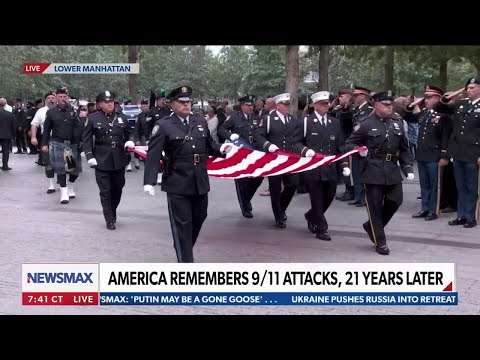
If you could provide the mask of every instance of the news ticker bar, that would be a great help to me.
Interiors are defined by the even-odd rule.
[[[80,306],[111,306],[115,305],[132,306],[155,305],[238,305],[255,306],[272,305],[277,306],[294,305],[298,306],[319,305],[331,306],[346,305],[374,306],[383,305],[395,306],[458,305],[458,293],[454,292],[446,293],[389,293],[385,292],[371,293],[259,293],[220,293],[216,292],[204,293],[133,293],[129,292],[117,293],[22,293],[22,305],[59,306],[75,305]]]
[[[26,74],[139,74],[140,67],[139,63],[114,63],[94,64],[72,63],[68,64],[62,63],[24,63],[23,68],[23,73]]]

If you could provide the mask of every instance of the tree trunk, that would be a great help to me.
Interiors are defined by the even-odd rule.
[[[386,46],[385,53],[385,90],[393,90],[394,80],[394,47],[392,46]]]
[[[287,45],[286,52],[286,92],[290,93],[291,100],[290,103],[290,114],[296,115],[298,108],[298,97],[299,75],[299,46]]]
[[[448,61],[449,60],[445,59],[441,61],[439,67],[439,79],[441,88],[445,90],[443,91],[446,91],[448,83],[447,70]]]
[[[318,69],[319,77],[318,86],[318,90],[329,91],[330,88],[329,83],[329,74],[330,52],[330,45],[321,45],[319,52],[319,65]]]
[[[139,74],[128,74],[129,80],[128,78],[129,93],[132,103],[136,104],[138,101],[138,94],[137,85]],[[141,46],[132,45],[128,45],[128,50],[127,54],[129,63],[136,63],[138,62],[139,54],[141,47]]]

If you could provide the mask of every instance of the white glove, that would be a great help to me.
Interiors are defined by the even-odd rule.
[[[225,143],[221,145],[220,150],[221,153],[224,154],[228,153],[232,148],[232,144],[230,143]],[[237,134],[232,134],[235,135]]]
[[[272,153],[280,149],[276,146],[277,145],[271,144],[268,149],[269,152]]]
[[[350,168],[346,167],[344,168],[343,169],[343,176],[347,177],[350,176],[351,172]]]
[[[130,140],[126,142],[124,146],[126,148],[131,148],[135,147],[135,143],[132,141]]]
[[[407,180],[413,180],[414,178],[414,173],[409,173],[407,176]]]
[[[367,149],[363,151],[358,152],[360,153],[358,154],[362,157],[363,157],[367,156],[368,152],[368,149]]]
[[[96,159],[94,158],[92,158],[88,160],[87,163],[91,166],[96,166],[98,165]]]
[[[153,186],[151,185],[144,185],[144,192],[148,193],[149,195],[153,196],[155,195],[155,191]]]
[[[235,141],[239,139],[239,135],[235,133],[232,133],[230,137],[231,142],[232,141]]]
[[[314,156],[315,155],[315,151],[311,149],[309,149],[305,154],[305,156],[310,158]]]
[[[157,184],[161,184],[162,182],[162,175],[163,177],[162,173],[159,173],[157,176]]]

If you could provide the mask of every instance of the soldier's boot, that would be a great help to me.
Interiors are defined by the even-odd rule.
[[[61,194],[61,198],[60,200],[61,204],[68,204],[69,202],[69,198],[68,191],[67,187],[62,187],[60,188]]]
[[[137,170],[140,169],[139,160],[140,159],[134,158],[133,161],[134,165]]]
[[[47,192],[47,194],[50,194],[55,192],[56,191],[55,188],[54,183],[52,178],[50,178],[49,181],[49,186]]]
[[[131,163],[129,163],[126,168],[127,173],[128,172],[132,172],[132,168]]]
[[[69,183],[68,188],[68,195],[70,199],[75,198],[76,194],[75,196],[74,187],[74,183]]]
[[[382,243],[377,244],[376,248],[376,252],[379,254],[384,255],[389,255],[390,251],[387,245],[386,246],[386,242]]]

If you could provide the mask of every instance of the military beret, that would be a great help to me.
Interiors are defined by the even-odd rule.
[[[166,91],[162,89],[159,93],[155,95],[156,100],[157,99],[164,98],[166,97]]]
[[[353,90],[351,89],[346,88],[344,89],[343,89],[338,92],[338,96],[345,94],[353,94]]]
[[[68,89],[65,87],[60,87],[62,88],[58,88],[56,91],[56,94],[64,94],[68,95]]]
[[[470,84],[480,84],[480,77],[471,77],[467,82],[465,86],[466,87]]]
[[[387,91],[381,92],[380,92],[373,95],[372,97],[375,102],[381,102],[387,105],[389,105],[393,103],[395,94],[390,90]]]
[[[444,94],[444,91],[438,87],[432,86],[427,85],[425,88],[424,95],[426,96],[430,96],[434,95],[441,96]]]
[[[255,97],[256,96],[247,94],[247,95],[244,96],[238,99],[238,100],[240,104],[253,105],[254,103],[254,99]]]
[[[167,98],[170,100],[177,100],[185,102],[190,101],[191,101],[191,97],[190,97],[193,91],[192,87],[186,86],[182,86],[173,90],[168,94]]]
[[[51,96],[55,96],[56,95],[52,92],[49,92],[44,95],[44,99],[48,98],[46,97],[53,95]]]
[[[149,103],[149,101],[147,100],[141,100],[141,105],[148,105]]]
[[[116,94],[110,91],[107,90],[97,95],[96,101],[98,102],[103,101],[111,101],[115,99]]]
[[[353,95],[358,95],[363,94],[369,96],[371,95],[371,90],[370,90],[367,88],[358,86],[354,86],[353,91]]]

